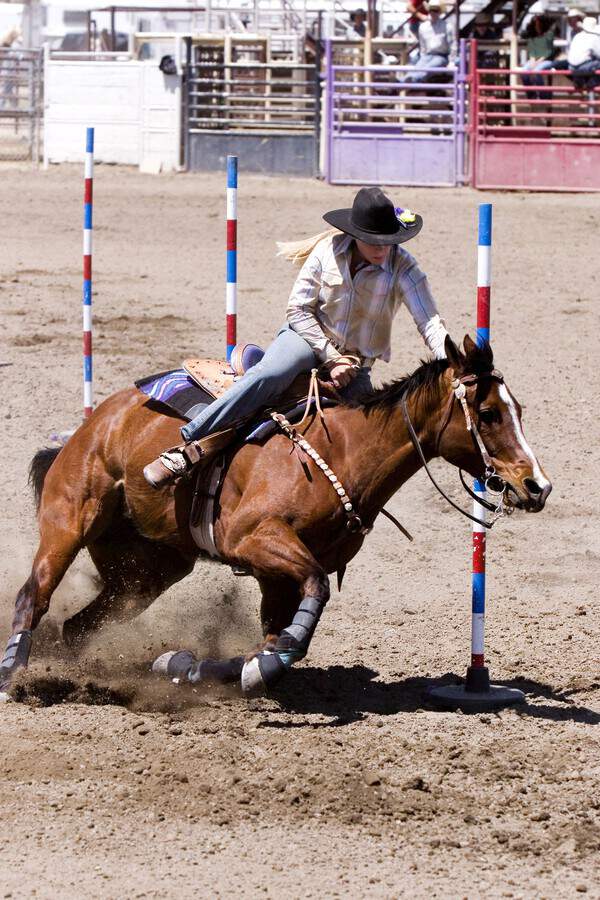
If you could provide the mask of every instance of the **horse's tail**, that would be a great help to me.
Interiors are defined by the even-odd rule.
[[[63,447],[47,447],[38,451],[33,458],[29,470],[29,483],[33,489],[36,506],[36,510],[39,510],[44,482],[49,469]]]

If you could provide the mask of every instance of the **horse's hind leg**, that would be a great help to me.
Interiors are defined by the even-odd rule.
[[[150,541],[139,534],[131,521],[122,519],[88,547],[91,556],[104,583],[103,589],[95,599],[63,624],[63,637],[67,645],[79,649],[94,632],[108,622],[126,622],[142,612],[164,591],[191,571],[194,563],[172,547]]]
[[[12,630],[4,657],[0,663],[0,690],[7,689],[15,669],[27,665],[32,643],[32,632],[48,609],[51,596],[82,545],[82,530],[79,516],[74,514],[67,502],[55,503],[51,512],[40,509],[40,542],[33,564],[31,574],[17,595]]]

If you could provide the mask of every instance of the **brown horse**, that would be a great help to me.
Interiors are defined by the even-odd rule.
[[[310,421],[304,436],[338,476],[364,526],[353,530],[336,491],[308,454],[290,452],[292,445],[284,434],[273,435],[264,446],[245,444],[237,448],[224,479],[214,525],[215,543],[222,562],[247,568],[257,578],[262,594],[261,617],[265,641],[256,651],[212,674],[242,678],[242,686],[252,688],[273,682],[304,654],[329,596],[328,573],[342,570],[360,549],[366,533],[388,500],[423,464],[406,424],[408,412],[426,460],[439,456],[481,479],[485,468],[480,447],[467,428],[468,415],[476,425],[497,477],[503,479],[507,503],[531,511],[542,510],[551,487],[522,433],[520,407],[494,368],[491,348],[478,348],[466,335],[463,353],[447,338],[447,360],[424,362],[412,375],[376,391],[364,405],[340,405],[326,412],[326,428],[317,420]],[[146,608],[161,592],[190,572],[199,553],[188,530],[193,484],[187,478],[156,493],[145,481],[141,471],[162,449],[178,442],[180,420],[151,408],[146,397],[133,388],[120,391],[104,401],[60,450],[39,451],[32,464],[32,478],[39,508],[40,542],[29,578],[18,593],[12,634],[0,672],[0,686],[6,688],[15,669],[28,663],[32,632],[48,609],[51,596],[80,549],[86,546],[103,580],[103,591],[87,606],[63,624],[66,643],[75,647],[107,620],[125,621]],[[204,676],[190,654],[167,654],[158,668],[172,676],[183,671],[193,680]]]

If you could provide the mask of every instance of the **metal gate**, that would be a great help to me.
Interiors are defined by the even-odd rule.
[[[600,191],[600,89],[588,86],[571,74],[568,78],[563,70],[534,73],[521,70],[486,70],[472,72],[473,85],[471,127],[471,170],[473,186],[480,189],[500,189],[574,191]]]
[[[226,154],[240,155],[245,170],[270,174],[311,175],[315,173],[315,137],[318,127],[317,100],[320,86],[314,66],[290,61],[232,60],[188,44],[188,59],[185,71],[184,98],[186,145],[186,167],[192,170],[221,170]]]
[[[464,182],[466,121],[466,59],[464,42],[462,42],[458,69],[419,69],[413,66],[358,66],[333,64],[331,45],[328,41],[326,75],[326,111],[327,133],[326,178],[330,183],[349,184],[380,184],[453,186]]]
[[[39,163],[42,113],[43,109],[43,51],[6,48],[0,48],[0,161],[13,161],[31,160]]]

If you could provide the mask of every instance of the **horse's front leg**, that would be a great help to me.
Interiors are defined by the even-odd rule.
[[[250,535],[244,538],[236,549],[236,557],[250,565],[258,576],[263,590],[263,603],[261,612],[268,643],[243,665],[241,675],[243,691],[252,691],[266,688],[274,684],[290,669],[294,662],[306,656],[313,635],[330,594],[327,574],[290,526],[281,519],[273,517],[262,521],[258,528]],[[280,587],[278,603],[273,596],[278,583]]]
[[[329,584],[327,575],[292,528],[281,519],[273,517],[262,521],[256,530],[236,544],[227,548],[227,557],[252,568],[260,584],[262,595],[261,616],[264,641],[249,654],[225,660],[198,659],[188,650],[166,652],[156,659],[152,667],[155,673],[179,681],[187,681],[195,684],[208,681],[227,682],[236,681],[241,678],[242,688],[246,691],[258,690],[274,684],[284,675],[295,661],[305,656],[323,609],[329,597]]]

